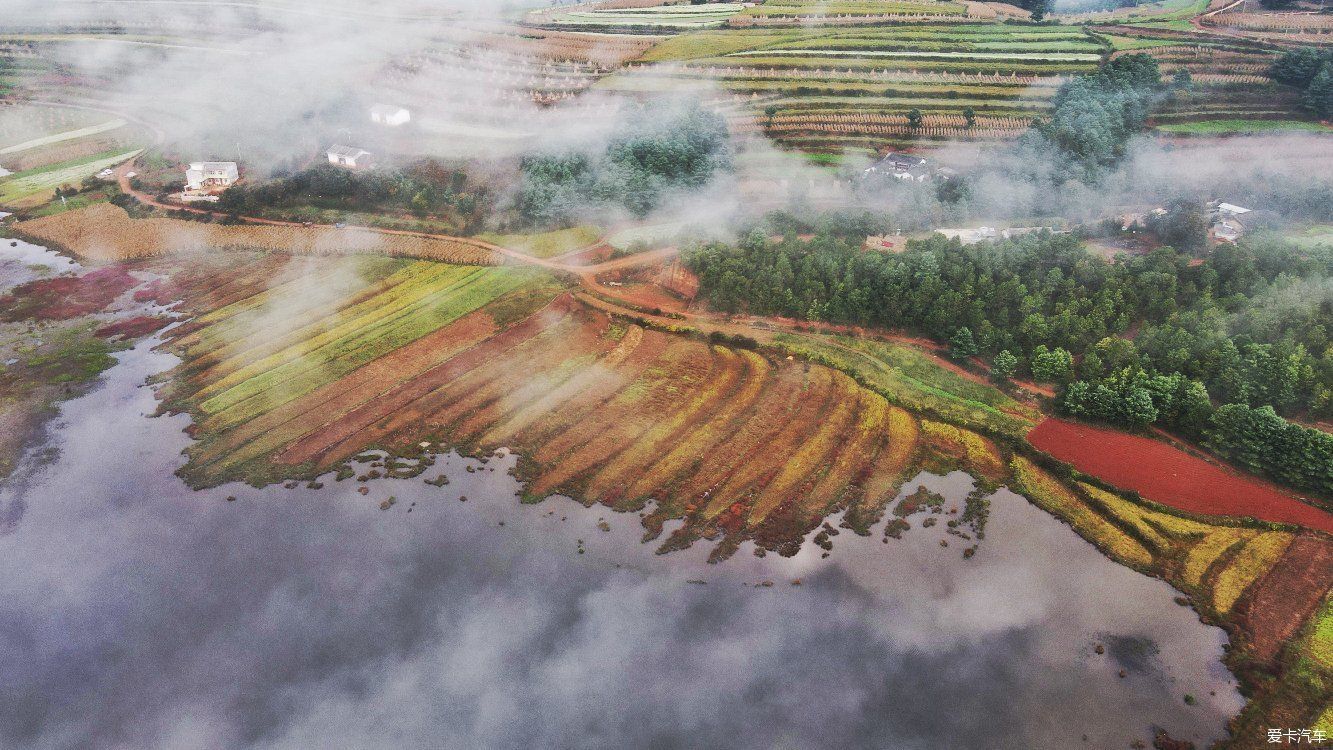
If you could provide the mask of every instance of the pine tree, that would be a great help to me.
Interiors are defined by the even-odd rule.
[[[951,356],[956,359],[965,359],[978,353],[978,348],[971,330],[967,327],[959,327],[949,339]]]
[[[1304,106],[1312,111],[1319,119],[1328,119],[1333,118],[1333,61],[1324,64],[1319,73],[1313,78],[1302,99]]]

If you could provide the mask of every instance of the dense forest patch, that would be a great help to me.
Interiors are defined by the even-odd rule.
[[[1073,235],[1038,234],[1001,242],[967,245],[939,236],[908,243],[904,253],[888,254],[863,251],[864,233],[855,227],[840,233],[825,230],[806,241],[789,232],[774,242],[769,231],[755,231],[736,244],[709,243],[686,252],[686,265],[699,276],[700,291],[715,308],[917,332],[954,345],[965,356],[989,356],[1001,379],[1017,375],[1059,385],[1058,406],[1076,416],[1131,427],[1160,425],[1203,440],[1252,468],[1309,491],[1333,496],[1333,435],[1285,422],[1280,416],[1322,419],[1333,413],[1333,350],[1324,280],[1333,269],[1333,257],[1277,243],[1222,244],[1201,260],[1168,248],[1110,261],[1089,254]]]

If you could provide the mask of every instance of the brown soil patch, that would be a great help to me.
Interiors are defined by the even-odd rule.
[[[409,257],[472,265],[499,265],[503,259],[492,251],[463,240],[450,240],[414,235],[394,235],[365,229],[258,225],[228,225],[164,218],[133,219],[121,208],[108,204],[96,204],[85,208],[15,224],[15,230],[43,244],[62,247],[84,258],[103,260],[119,260],[188,251],[215,251],[219,249],[253,249],[312,255],[377,254],[399,257]]]
[[[131,339],[140,337],[156,331],[171,322],[169,318],[157,316],[136,316],[114,322],[96,329],[95,335],[104,338],[114,338],[119,337]]]
[[[1237,607],[1238,620],[1251,646],[1251,654],[1260,661],[1270,661],[1276,658],[1281,648],[1307,620],[1333,585],[1333,541],[1314,533],[1304,533],[1295,538],[1272,569],[1249,590]]]

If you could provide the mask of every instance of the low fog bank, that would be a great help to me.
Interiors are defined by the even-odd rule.
[[[426,59],[447,63],[465,59],[481,68],[502,66],[512,58],[498,50],[478,50],[476,40],[509,30],[507,20],[536,3],[482,0],[389,0],[372,4],[310,0],[253,3],[205,2],[182,4],[139,1],[50,3],[43,0],[17,0],[0,19],[0,29],[10,32],[74,33],[45,45],[42,54],[54,57],[60,79],[47,92],[64,100],[116,110],[143,119],[162,131],[167,148],[193,158],[237,159],[262,174],[281,162],[327,147],[330,139],[369,130],[368,108],[375,102],[426,108],[413,113],[447,132],[474,121],[476,110],[460,111],[460,104],[498,99],[499,88],[493,76],[429,76],[430,91],[415,90],[416,69]],[[509,125],[518,128],[543,122],[533,102],[505,101]],[[101,33],[103,38],[79,37],[80,30]]]
[[[799,198],[788,201],[787,209],[815,204],[810,195],[834,196],[825,205],[840,204],[885,216],[894,227],[910,230],[958,224],[1043,222],[1055,224],[1093,222],[1124,213],[1152,209],[1175,197],[1225,201],[1272,213],[1277,218],[1296,222],[1333,220],[1333,138],[1295,134],[1169,143],[1141,135],[1132,141],[1124,160],[1092,182],[1059,178],[1051,154],[1031,151],[1020,145],[984,146],[964,143],[946,144],[919,152],[933,164],[955,169],[959,177],[916,183],[861,176],[869,160],[850,160],[836,176],[805,168],[796,178],[805,188]]]
[[[723,566],[707,566],[702,549],[660,557],[639,542],[638,518],[552,500],[537,506],[520,506],[505,458],[471,473],[450,457],[452,484],[440,490],[413,480],[378,480],[367,498],[348,485],[259,491],[237,485],[193,493],[172,476],[187,420],[182,416],[145,419],[156,403],[142,379],[172,362],[143,343],[108,375],[105,389],[67,403],[53,442],[60,459],[0,488],[0,505],[21,509],[9,533],[0,536],[0,681],[0,744],[15,748],[691,747],[1067,747],[1080,732],[1120,744],[1153,717],[1185,734],[1215,735],[1239,700],[1215,672],[1223,636],[1170,602],[1171,589],[1107,561],[1064,526],[1006,492],[995,504],[985,549],[967,562],[919,529],[887,553],[877,539],[840,540],[836,558],[822,562],[815,547],[792,560],[743,556]],[[1132,680],[1118,679],[1116,663],[1091,657],[1091,642],[1114,636],[1139,644]],[[1175,694],[1186,688],[1204,697],[1211,683],[1218,693],[1187,709]],[[388,513],[376,507],[390,493],[399,501]],[[594,519],[605,515],[613,531],[598,531]],[[765,578],[777,579],[774,588],[747,588]]]
[[[513,24],[521,4],[463,0],[436,3],[402,0],[365,7],[350,3],[291,2],[275,4],[200,3],[182,7],[135,1],[51,3],[22,0],[17,11],[0,22],[5,29],[116,28],[124,38],[60,42],[46,46],[69,76],[51,90],[68,99],[137,116],[162,131],[165,152],[179,159],[236,159],[250,176],[286,175],[318,161],[323,150],[335,142],[370,149],[387,165],[427,158],[467,161],[477,182],[486,185],[498,216],[520,204],[524,187],[514,168],[525,157],[555,153],[596,155],[636,127],[634,100],[643,102],[652,122],[671,123],[688,107],[742,108],[723,88],[696,79],[671,90],[632,96],[587,87],[615,63],[593,63],[600,45],[612,60],[618,40],[589,35],[578,54],[559,43],[536,42]],[[921,142],[918,151],[935,167],[955,169],[958,178],[917,183],[862,179],[871,158],[849,154],[837,169],[814,165],[802,155],[784,152],[756,131],[733,134],[734,172],[720,169],[714,178],[671,187],[646,210],[625,210],[606,200],[571,199],[554,224],[682,224],[699,236],[730,238],[736,227],[777,208],[808,215],[835,210],[871,212],[894,228],[909,230],[962,224],[1087,222],[1159,205],[1172,197],[1217,198],[1301,220],[1327,220],[1333,197],[1333,139],[1311,135],[1160,141],[1143,135],[1132,140],[1118,166],[1088,184],[1057,174],[1055,153],[1028,145]],[[398,129],[373,126],[367,112],[375,102],[408,107],[412,122]],[[545,227],[509,217],[489,219],[489,229],[523,231]],[[546,102],[531,92],[549,85],[570,95]]]

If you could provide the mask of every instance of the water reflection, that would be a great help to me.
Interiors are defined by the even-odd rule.
[[[46,278],[79,269],[80,265],[65,256],[41,246],[18,239],[0,237],[0,293],[22,283],[41,278]]]
[[[1241,701],[1218,663],[1224,636],[1173,602],[1170,587],[1112,564],[1061,524],[1005,490],[995,495],[985,541],[969,561],[942,528],[912,528],[899,540],[839,534],[830,557],[810,543],[794,558],[755,557],[750,546],[722,565],[707,565],[704,546],[662,557],[642,542],[638,518],[555,498],[537,506],[519,504],[509,456],[479,463],[448,454],[421,478],[375,480],[365,496],[354,481],[261,490],[233,485],[195,494],[176,481],[186,417],[147,418],[157,406],[144,378],[174,363],[145,343],[124,354],[96,393],[67,403],[51,441],[60,453],[48,466],[32,462],[0,491],[0,504],[27,503],[27,514],[0,546],[0,745],[7,747],[581,747],[1125,748],[1156,724],[1200,743],[1216,737]],[[958,506],[972,486],[965,474],[916,479]],[[442,471],[451,481],[440,488],[422,482]]]

